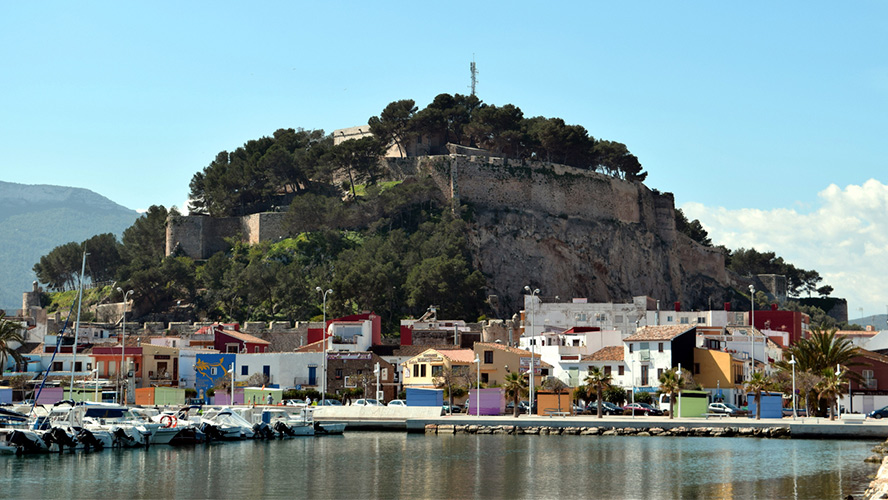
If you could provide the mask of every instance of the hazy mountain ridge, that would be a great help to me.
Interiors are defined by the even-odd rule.
[[[98,234],[110,232],[118,236],[138,218],[140,214],[87,189],[61,186],[19,184],[0,181],[0,234],[5,235],[3,249],[0,253],[0,308],[12,310],[21,308],[21,294],[29,289],[36,278],[32,270],[33,265],[44,255],[59,245],[73,241],[80,242]]]

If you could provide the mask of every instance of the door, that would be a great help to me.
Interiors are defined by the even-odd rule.
[[[309,367],[309,376],[308,385],[313,386],[317,385],[316,375],[317,367]]]
[[[641,379],[640,384],[645,387],[648,386],[649,368],[650,367],[646,365],[642,365],[641,368]]]

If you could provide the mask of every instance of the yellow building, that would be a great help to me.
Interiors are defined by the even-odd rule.
[[[514,371],[528,372],[530,368],[531,352],[497,343],[487,343],[475,342],[474,347],[474,352],[479,358],[481,362],[481,383],[490,386],[500,385],[504,383],[507,374]],[[538,354],[534,359],[535,371],[534,380],[535,388],[550,374],[551,365],[541,361]]]
[[[742,360],[734,358],[731,353],[701,348],[694,348],[694,365],[693,374],[694,380],[704,388],[711,389],[718,387],[726,389],[735,387],[739,388],[743,381],[744,364]]]
[[[455,372],[472,373],[473,363],[475,355],[473,351],[468,349],[439,350],[430,348],[402,363],[402,382],[405,388],[432,388],[436,386],[436,379],[440,377],[444,370],[449,368]]]

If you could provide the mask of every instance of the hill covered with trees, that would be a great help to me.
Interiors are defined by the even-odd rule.
[[[163,207],[153,207],[125,232],[119,244],[112,235],[102,234],[79,245],[92,249],[102,246],[88,266],[92,280],[115,279],[122,288],[134,290],[136,318],[163,320],[178,303],[176,319],[182,320],[183,308],[191,318],[228,321],[302,320],[320,315],[321,298],[316,288],[335,290],[328,298],[328,315],[335,316],[373,310],[384,319],[384,331],[396,332],[399,318],[420,315],[432,304],[446,317],[474,320],[494,311],[485,301],[487,279],[478,267],[467,239],[475,216],[471,207],[452,208],[432,179],[417,177],[393,182],[378,160],[391,145],[404,151],[420,137],[436,137],[435,144],[451,143],[483,148],[510,158],[558,163],[632,182],[640,182],[647,176],[637,158],[621,143],[594,138],[580,125],[569,125],[559,118],[524,117],[519,107],[487,105],[473,96],[442,94],[420,111],[411,100],[394,101],[367,122],[374,135],[337,144],[321,130],[279,129],[270,136],[252,140],[231,151],[222,151],[191,179],[191,213],[218,217],[237,216],[266,211],[284,211],[287,237],[250,246],[233,238],[226,250],[199,261],[177,252],[165,257],[164,232],[170,212]],[[56,247],[33,266],[41,282],[55,290],[71,284],[73,259],[77,244]],[[712,245],[699,221],[688,221],[676,210],[676,229],[703,245]],[[109,288],[107,298],[119,300],[119,292]],[[738,263],[751,260],[743,252],[735,259]]]

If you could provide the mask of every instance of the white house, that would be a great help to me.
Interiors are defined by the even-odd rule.
[[[255,374],[263,374],[268,376],[268,383],[277,385],[282,388],[319,387],[322,375],[323,357],[322,352],[280,352],[276,353],[242,353],[237,355],[235,366],[235,383],[244,383]]]
[[[656,392],[660,375],[667,370],[680,366],[684,369],[693,370],[694,352],[696,345],[696,327],[691,325],[669,325],[665,326],[646,326],[634,334],[624,339],[624,359],[630,375],[629,384],[635,391]]]

